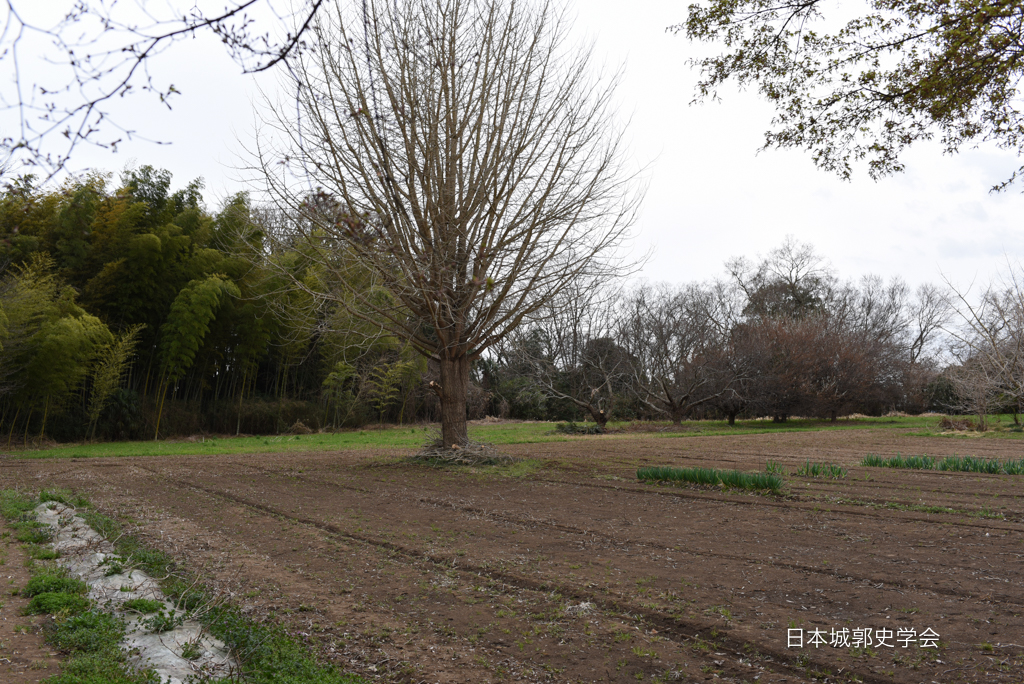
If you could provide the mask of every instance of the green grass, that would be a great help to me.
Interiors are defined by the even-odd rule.
[[[843,479],[847,477],[847,470],[836,464],[826,463],[813,463],[808,460],[792,474],[799,476],[812,477],[820,477],[834,479]]]
[[[227,437],[206,439],[202,441],[142,441],[71,445],[52,448],[13,450],[7,453],[22,458],[79,458],[178,455],[217,455],[226,454],[371,449],[417,449],[427,441],[434,427],[418,425],[293,436]],[[707,436],[780,433],[859,429],[913,429],[909,434],[938,435],[938,417],[902,417],[856,418],[835,422],[813,419],[792,419],[784,423],[761,420],[737,421],[733,427],[725,421],[686,421],[677,427],[666,421],[642,424],[656,431],[648,432],[636,429],[637,423],[608,423],[610,434],[573,436],[556,432],[556,422],[499,423],[469,426],[469,435],[472,440],[496,445],[567,441],[585,439],[607,440],[644,438],[655,439]],[[999,432],[990,434],[1024,439],[1024,433]]]
[[[65,569],[54,566],[42,566],[38,572],[31,578],[26,586],[21,592],[22,597],[29,598],[46,593],[86,594],[88,588],[85,582],[78,578],[70,577]]]
[[[708,486],[720,485],[731,488],[779,493],[783,485],[782,477],[768,473],[749,473],[738,471],[701,468],[645,467],[637,470],[637,478],[642,481],[671,482],[684,482]]]
[[[62,613],[72,615],[87,611],[92,606],[92,601],[86,597],[79,594],[59,592],[44,592],[33,597],[26,608],[25,613],[30,615]]]
[[[873,454],[867,454],[861,462],[861,466],[901,469],[934,470],[952,472],[964,472],[1017,475],[1024,474],[1024,459],[1001,462],[995,459],[986,459],[969,456],[947,456],[940,460],[926,455],[901,456],[900,454],[888,458]]]

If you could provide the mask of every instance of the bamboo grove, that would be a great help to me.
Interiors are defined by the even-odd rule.
[[[418,390],[425,365],[400,342],[364,322],[345,321],[337,311],[318,309],[312,296],[284,288],[252,255],[260,252],[260,234],[245,229],[261,218],[244,195],[233,196],[215,213],[204,207],[199,180],[172,192],[170,173],[146,166],[124,172],[118,181],[99,173],[46,191],[33,186],[31,177],[9,185],[0,197],[0,419],[5,443],[26,442],[44,436],[58,440],[147,438],[206,431],[222,433],[270,433],[305,426],[311,429],[422,417],[424,394]],[[264,255],[299,271],[307,270],[298,244],[292,252]],[[263,225],[275,225],[270,211],[262,213]],[[318,274],[308,271],[301,276],[316,283]]]

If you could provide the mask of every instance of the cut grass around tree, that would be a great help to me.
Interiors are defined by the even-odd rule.
[[[901,456],[900,454],[888,458],[874,454],[867,454],[861,462],[861,466],[899,469],[934,470],[939,471],[1018,475],[1024,474],[1024,459],[1001,462],[995,459],[986,459],[969,456],[949,456],[939,459],[926,455]]]
[[[738,471],[701,468],[645,467],[637,470],[637,478],[642,481],[665,482],[677,483],[682,482],[707,486],[717,486],[754,491],[769,491],[775,494],[780,493],[783,485],[783,479],[777,475],[769,473],[749,473]]]

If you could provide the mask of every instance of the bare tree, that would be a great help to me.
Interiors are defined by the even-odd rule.
[[[1024,269],[1019,262],[1008,262],[1003,275],[973,300],[968,289],[958,289],[950,284],[949,305],[956,313],[957,325],[946,328],[952,340],[951,348],[959,366],[953,374],[946,374],[953,381],[958,393],[967,399],[972,413],[977,414],[982,423],[978,426],[984,429],[984,414],[998,403],[1011,404],[1018,412],[1024,402]]]
[[[642,403],[654,413],[666,416],[678,424],[698,407],[716,402],[726,394],[732,394],[735,377],[730,366],[721,362],[731,323],[729,300],[722,298],[716,288],[692,284],[678,291],[665,287],[640,286],[628,294],[621,308],[617,336],[632,360],[633,387]]]
[[[308,257],[337,289],[317,293],[349,308],[356,315],[371,315],[439,365],[440,381],[433,386],[440,399],[443,443],[461,446],[467,442],[466,397],[471,362],[581,277],[600,283],[629,269],[615,252],[625,238],[640,196],[632,174],[622,173],[620,132],[612,123],[610,107],[614,84],[593,75],[589,50],[568,45],[565,13],[546,3],[539,6],[513,0],[369,0],[365,15],[341,4],[320,13],[312,29],[316,44],[294,63],[302,113],[300,126],[289,113],[294,105],[270,106],[266,123],[282,143],[263,135],[254,149],[254,166],[272,199],[307,218],[295,225]],[[345,254],[373,273],[374,288],[349,283]],[[296,286],[316,290],[308,281],[295,281]]]
[[[0,69],[5,69],[8,84],[0,93],[1,107],[16,114],[18,127],[9,127],[0,142],[0,158],[6,167],[17,161],[49,179],[65,168],[77,146],[87,143],[114,150],[122,141],[136,136],[136,132],[121,125],[111,114],[111,103],[135,93],[149,93],[166,107],[179,92],[173,83],[157,82],[148,68],[151,61],[177,42],[204,32],[215,35],[244,73],[255,73],[274,68],[306,47],[306,36],[318,11],[327,4],[326,0],[300,0],[283,14],[272,0],[230,0],[221,4],[201,0],[167,4],[162,11],[145,2],[128,3],[105,0],[48,0],[4,0],[0,5],[3,31],[0,35]]]
[[[566,288],[548,303],[532,325],[517,332],[511,341],[512,355],[522,367],[528,367],[533,384],[546,398],[566,400],[585,412],[603,429],[622,399],[627,395],[637,361],[618,341],[619,313],[622,297],[620,293],[598,283],[578,281]]]
[[[782,244],[755,263],[744,257],[733,258],[726,263],[726,267],[736,285],[742,290],[747,300],[745,312],[749,315],[773,317],[783,316],[802,317],[820,310],[830,296],[835,285],[836,279],[827,261],[817,253],[812,245],[799,242],[790,234]]]
[[[917,288],[915,300],[909,306],[909,328],[910,332],[908,348],[910,364],[918,365],[927,360],[935,351],[934,346],[937,339],[950,318],[952,312],[949,303],[949,293],[932,284],[923,284]]]

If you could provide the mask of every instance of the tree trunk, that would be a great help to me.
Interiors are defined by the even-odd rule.
[[[605,428],[608,421],[608,415],[603,409],[589,408],[588,410],[594,420],[602,430]]]
[[[466,446],[468,440],[467,411],[467,400],[470,364],[468,357],[462,356],[455,359],[449,359],[442,356],[440,360],[440,390],[438,391],[441,408],[442,439],[446,448]]]
[[[835,423],[837,422],[837,411],[833,409],[830,413],[830,422]]]
[[[728,424],[731,426],[735,426],[736,412],[730,412],[726,415],[728,415]]]

